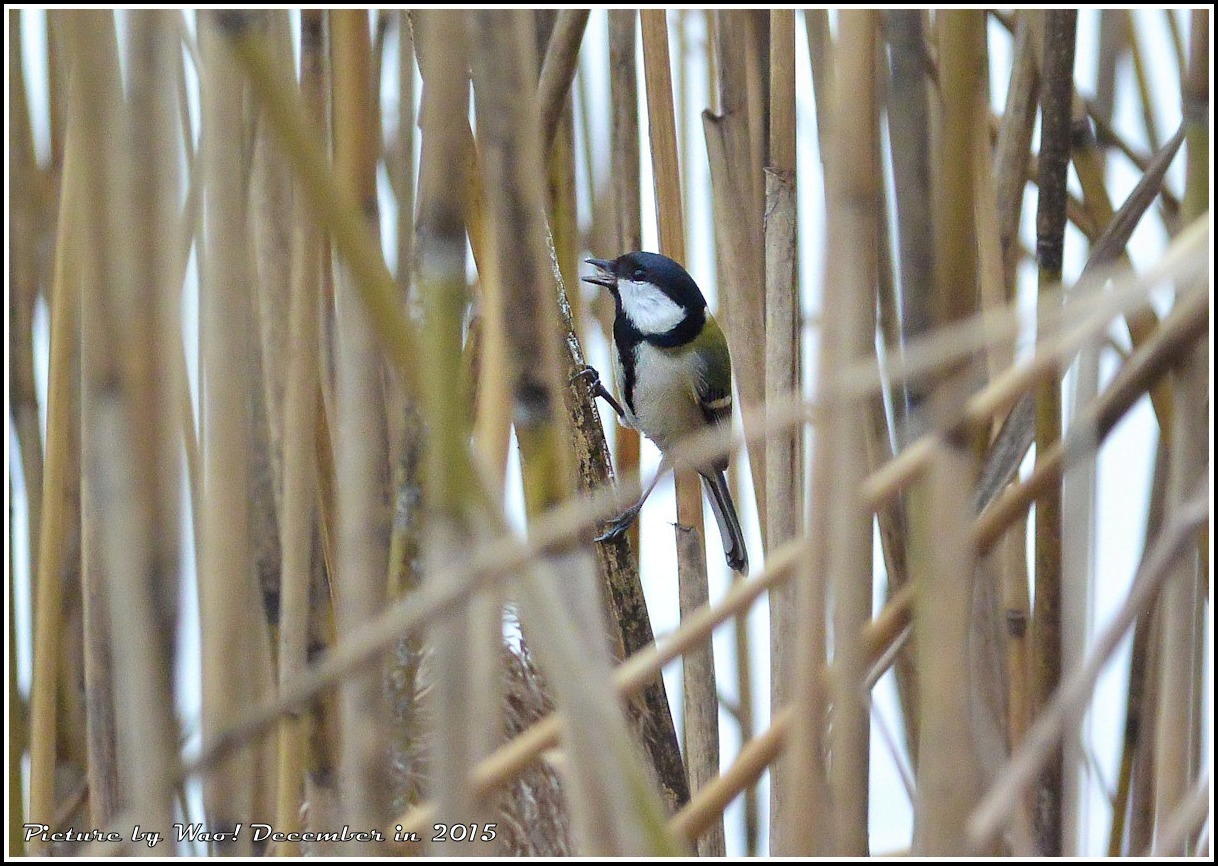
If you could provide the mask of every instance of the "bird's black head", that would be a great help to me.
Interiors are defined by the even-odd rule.
[[[611,261],[592,259],[585,260],[600,272],[584,280],[608,288],[614,295],[619,313],[628,317],[632,325],[645,335],[667,333],[691,315],[699,320],[705,316],[706,302],[697,284],[682,266],[668,257],[654,253],[638,251],[625,254]]]

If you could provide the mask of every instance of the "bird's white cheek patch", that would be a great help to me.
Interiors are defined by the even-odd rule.
[[[620,280],[618,286],[624,312],[636,328],[643,334],[650,335],[666,333],[679,324],[685,317],[685,310],[652,283]]]

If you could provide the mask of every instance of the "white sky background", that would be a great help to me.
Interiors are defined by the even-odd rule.
[[[1124,597],[1141,553],[1156,431],[1154,416],[1144,399],[1118,426],[1099,455],[1094,573],[1090,582],[1091,634],[1106,622]],[[686,189],[688,269],[717,309],[708,165],[700,113],[709,105],[701,47],[705,39],[704,16],[696,10],[670,17],[670,44],[677,60],[677,21],[684,20],[688,62],[683,75],[674,72],[674,87],[684,79],[688,91],[676,97],[692,136],[681,142],[682,182]],[[1124,712],[1128,640],[1100,682],[1083,738],[1095,768],[1086,783],[1080,821],[1079,854],[1103,854],[1111,815],[1106,792],[1114,788]],[[807,318],[817,316],[825,265],[822,179],[806,40],[801,19],[796,31],[800,277]],[[887,744],[891,737],[904,742],[891,672],[875,687],[873,719],[880,716],[890,735],[872,726],[871,845],[874,854],[908,849],[912,831],[912,810],[895,762],[909,763],[902,746],[898,758]],[[677,628],[676,560],[672,529],[675,511],[672,483],[662,483],[643,509],[640,561],[653,627],[658,637]],[[577,93],[576,136],[582,140],[580,88],[587,94],[597,189],[604,188],[610,168],[607,14],[594,9],[584,39]],[[1135,10],[1139,40],[1147,54],[1160,136],[1166,139],[1180,122],[1180,89],[1162,10]],[[24,486],[13,432],[7,438],[14,492],[16,596],[21,687],[28,691],[30,658],[28,554]],[[25,63],[39,159],[47,157],[46,78],[42,11],[24,11]],[[183,592],[180,706],[186,732],[199,732],[197,610],[192,590]],[[749,615],[757,732],[769,724],[768,612],[763,599]],[[1118,72],[1114,126],[1137,148],[1148,151],[1128,58]],[[1085,9],[1080,12],[1075,78],[1085,96],[1094,92],[1099,12]],[[644,248],[657,249],[641,49],[639,59]],[[1010,68],[1010,36],[993,21],[989,28],[990,69],[995,111],[1001,112]],[[1159,257],[1167,240],[1160,221],[1150,214],[1134,234],[1129,247],[1133,263],[1141,269]],[[720,692],[729,703],[737,700],[733,634],[720,628],[713,642]],[[395,134],[397,111],[397,38],[392,32],[386,47],[382,102],[387,136]],[[712,602],[722,597],[730,580],[713,520],[704,528]],[[754,574],[763,568],[762,545],[751,494],[744,492],[738,501]],[[191,266],[184,303],[188,360],[197,358],[197,275]],[[1109,187],[1117,207],[1139,177],[1120,154],[1109,158]],[[382,232],[387,262],[394,268],[396,209],[382,169]],[[40,303],[36,316],[36,377],[45,414],[47,315]],[[727,710],[720,710],[722,767],[730,766],[740,745],[736,724]],[[1085,239],[1072,227],[1067,232],[1065,274],[1076,278],[1086,257]],[[742,809],[739,800],[726,812],[728,855],[743,854]],[[814,322],[804,328],[805,382],[814,382],[818,344]],[[607,347],[594,328],[584,348],[590,363],[609,374]],[[680,731],[680,662],[664,671],[670,702]],[[577,158],[580,224],[587,227],[590,208],[584,162]],[[1035,189],[1029,185],[1025,200],[1023,237],[1034,248]],[[509,506],[523,526],[518,471],[510,470]],[[659,452],[645,442],[642,461],[645,479],[658,466]],[[1101,352],[1101,386],[1118,367],[1115,352]],[[1184,150],[1167,177],[1172,190],[1182,189]],[[184,588],[194,586],[193,555],[183,544]],[[882,560],[876,547],[876,609],[885,595]],[[736,456],[741,491],[750,491],[747,459]],[[768,796],[764,778],[760,798],[764,852]],[[597,249],[585,253],[609,259],[625,251]],[[1129,345],[1123,326],[1110,331],[1119,345]],[[602,413],[610,437],[617,431],[611,413]],[[1183,33],[1188,33],[1188,13],[1176,12]],[[567,287],[591,295],[593,286]],[[191,108],[196,129],[199,121],[196,101]]]

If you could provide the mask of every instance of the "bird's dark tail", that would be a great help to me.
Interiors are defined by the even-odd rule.
[[[727,563],[732,570],[743,575],[748,573],[748,560],[742,531],[723,470],[716,470],[709,474],[702,474],[702,479],[711,503],[713,512],[720,530]]]

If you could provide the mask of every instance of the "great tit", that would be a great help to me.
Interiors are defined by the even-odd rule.
[[[637,503],[613,521],[598,541],[620,536],[632,523],[659,478],[671,465],[669,453],[681,440],[701,430],[730,422],[733,401],[731,364],[727,340],[711,314],[697,284],[680,264],[660,254],[633,251],[611,261],[587,259],[599,272],[584,280],[609,289],[615,302],[613,363],[623,404],[617,403],[596,377],[592,388],[612,404],[623,424],[636,429],[657,445],[663,455],[660,469]],[[727,562],[732,571],[747,573],[748,561],[741,527],[724,474],[729,462],[725,456],[698,468],[719,528]]]

